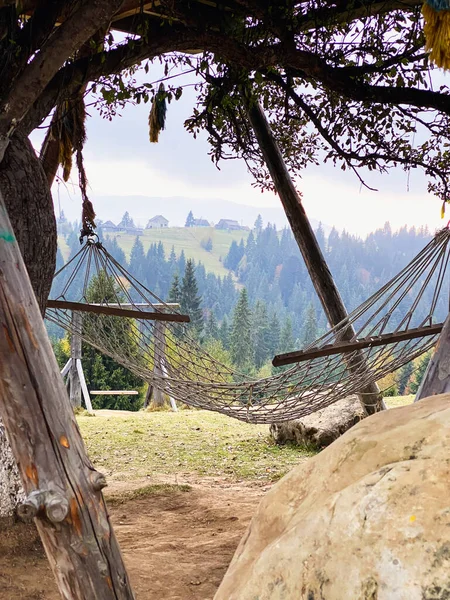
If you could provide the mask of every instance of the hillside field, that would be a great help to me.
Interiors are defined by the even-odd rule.
[[[200,260],[204,265],[207,272],[212,272],[223,277],[229,273],[228,269],[224,268],[222,262],[226,256],[233,240],[239,243],[242,238],[245,242],[248,236],[249,231],[227,231],[217,230],[213,227],[195,227],[191,228],[177,227],[172,227],[165,229],[146,229],[141,237],[145,253],[152,243],[162,242],[168,258],[173,245],[177,258],[184,249],[186,258],[192,258],[197,264]],[[128,260],[135,240],[135,236],[119,233],[107,235],[111,238],[115,237],[119,245],[125,252]],[[213,247],[211,252],[207,252],[201,245],[202,240],[212,239]]]

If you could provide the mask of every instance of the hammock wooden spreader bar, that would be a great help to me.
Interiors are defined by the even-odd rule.
[[[128,317],[141,320],[147,320],[173,322],[186,323],[190,322],[190,316],[181,314],[158,312],[150,312],[121,308],[111,306],[95,304],[90,304],[58,300],[48,300],[47,304],[47,308],[91,313],[104,315],[124,317]]]
[[[296,351],[280,354],[275,356],[272,363],[275,367],[302,362],[308,360],[320,357],[335,355],[378,346],[383,346],[394,343],[435,335],[441,332],[443,327],[443,323],[439,323],[434,325],[410,329],[406,331],[395,332],[367,338],[361,338],[355,341],[341,342],[334,344],[329,344],[320,348],[313,348],[303,351]]]

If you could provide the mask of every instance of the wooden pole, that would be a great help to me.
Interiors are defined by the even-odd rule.
[[[84,312],[103,315],[126,317],[143,320],[165,321],[172,322],[190,322],[190,316],[175,313],[151,312],[122,308],[114,306],[95,304],[90,304],[75,302],[55,300],[47,300],[47,308],[52,309],[69,310],[77,312]]]
[[[66,600],[133,600],[134,596],[101,491],[106,484],[104,476],[95,470],[88,458],[44,325],[2,198],[0,193],[0,416],[6,429],[27,497],[19,512],[23,516],[34,518],[62,597]]]
[[[70,400],[71,404],[74,409],[81,407],[81,392],[82,394],[81,384],[78,367],[78,361],[81,361],[82,355],[82,340],[81,336],[82,332],[82,314],[78,312],[72,312],[71,343],[71,364],[69,374],[69,378]]]
[[[163,370],[163,366],[165,342],[165,336],[164,325],[158,321],[154,327],[154,366],[153,371],[155,376],[162,378],[164,375]],[[152,401],[155,407],[161,407],[165,405],[165,400],[163,391],[156,387],[153,387],[153,397]]]
[[[289,222],[293,233],[303,257],[310,276],[330,324],[334,326],[344,320],[348,315],[344,305],[306,214],[298,193],[288,172],[281,153],[260,104],[253,98],[244,97],[250,123],[253,129]],[[377,383],[373,383],[360,391],[359,399],[369,415],[385,408]],[[349,326],[341,332],[340,341],[349,341],[355,334],[353,327]],[[354,369],[357,362],[361,368],[362,353],[353,364],[349,362],[349,369]]]
[[[358,350],[388,345],[398,343],[404,341],[436,335],[442,331],[443,323],[429,326],[414,328],[408,330],[385,334],[372,337],[359,339],[349,342],[340,342],[319,347],[315,347],[304,351],[296,351],[280,354],[275,356],[272,362],[273,366],[280,366],[297,363],[316,358],[321,357],[352,352]]]
[[[67,375],[69,371],[71,366],[72,360],[70,357],[66,364],[61,371],[61,375],[63,378]]]
[[[77,365],[77,370],[81,388],[85,402],[86,409],[90,414],[94,414],[91,402],[89,393],[84,375],[82,364],[82,362],[79,358],[76,363]]]
[[[416,394],[415,401],[416,402],[423,398],[443,393],[448,393],[450,390],[450,312],[446,320],[434,352],[427,367],[418,390]]]

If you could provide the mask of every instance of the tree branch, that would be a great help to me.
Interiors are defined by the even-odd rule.
[[[219,48],[222,43],[229,42],[229,38],[218,33],[204,32],[189,29],[180,24],[165,24],[161,26],[155,24],[146,36],[147,40],[132,40],[108,52],[77,60],[63,68],[55,75],[29,112],[21,125],[21,129],[28,134],[34,129],[41,124],[61,97],[69,97],[81,84],[97,80],[101,77],[116,74],[145,60],[174,51],[187,52],[197,48],[207,48],[214,40],[214,47]],[[250,54],[249,50],[243,54]]]
[[[202,49],[214,54],[221,60],[250,71],[260,71],[277,66],[306,80],[319,82],[328,89],[354,101],[395,105],[406,105],[434,109],[450,116],[450,99],[448,94],[415,88],[372,85],[354,75],[362,76],[377,69],[369,64],[358,67],[332,67],[320,55],[282,42],[270,43],[246,44],[232,37],[230,33],[208,30],[201,24],[196,28],[177,23],[160,25],[160,21],[155,21],[145,39],[131,41],[107,53],[77,61],[60,69],[37,100],[24,123],[23,130],[29,132],[44,120],[61,95],[69,96],[82,82],[93,81],[102,76],[113,74],[142,61],[172,51],[186,52],[193,49]],[[393,59],[386,59],[383,66],[399,64]]]
[[[430,173],[441,179],[446,191],[448,187],[446,174],[439,169],[421,160],[412,157],[405,158],[396,154],[384,154],[380,152],[372,152],[362,155],[344,150],[335,140],[323,125],[320,118],[308,104],[289,86],[285,83],[281,77],[274,74],[271,74],[267,77],[279,85],[291,99],[307,116],[314,125],[322,137],[330,146],[348,165],[355,173],[364,186],[372,190],[363,180],[358,173],[355,166],[352,161],[357,161],[363,166],[375,161],[382,161],[386,163],[398,163],[407,166],[420,166]]]
[[[120,6],[123,0],[85,0],[78,7],[71,16],[62,23],[49,38],[18,78],[7,97],[2,99],[0,106],[0,161],[2,157],[1,145],[5,149],[9,137],[17,124],[26,114],[29,108],[42,92],[48,83],[61,67],[79,48],[88,39],[106,22],[108,22]]]
[[[418,6],[422,5],[421,0],[374,0],[373,2],[361,0],[355,2],[346,0],[339,3],[334,7],[323,7],[309,11],[298,19],[298,30],[305,31],[317,27],[317,23],[331,25],[345,24],[356,20],[386,14],[395,10],[408,11],[414,10]]]
[[[42,46],[51,34],[58,18],[67,7],[68,2],[64,2],[61,0],[51,0],[48,2],[41,2],[36,8],[34,12],[21,30],[17,25],[15,32],[14,43],[14,52],[4,52],[0,60],[0,71],[1,75],[0,86],[0,98],[3,98],[11,88],[29,61],[34,52]]]

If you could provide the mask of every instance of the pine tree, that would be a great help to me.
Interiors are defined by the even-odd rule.
[[[83,343],[82,348],[83,355],[82,362],[84,371],[89,389],[98,389],[105,390],[118,389],[127,390],[139,388],[144,384],[141,379],[117,363],[110,357],[102,354],[89,345]],[[113,279],[104,271],[100,271],[97,276],[93,277],[86,292],[86,302],[93,303],[117,302],[120,298],[120,292]],[[132,329],[133,325],[130,320],[119,317],[107,317],[108,336],[119,346],[126,348],[126,352],[129,356],[138,351]],[[141,394],[137,396],[97,396],[93,398],[93,407],[128,410],[139,410],[143,402]],[[105,324],[99,325],[102,316],[88,314],[83,316],[83,330],[87,332],[91,331],[94,338],[99,328],[104,328]]]
[[[108,250],[112,257],[118,262],[125,268],[127,267],[127,262],[125,253],[118,243],[116,236],[111,240],[108,238],[108,245],[107,243]]]
[[[228,275],[223,279],[221,289],[220,301],[222,312],[222,314],[230,314],[233,307],[236,303],[237,293],[232,275],[229,272]]]
[[[169,265],[172,271],[173,271],[176,269],[177,263],[177,259],[174,247],[172,244],[171,252],[169,258]]]
[[[183,276],[185,272],[186,266],[186,260],[184,250],[182,250],[180,256],[178,260],[178,270],[180,274],[180,276]]]
[[[129,214],[127,210],[124,214],[120,223],[119,226],[124,228],[131,227],[135,227],[134,222],[130,215]]]
[[[232,360],[235,366],[241,370],[249,370],[253,364],[253,354],[251,312],[248,302],[248,296],[246,288],[243,288],[240,294],[239,299],[233,314],[233,320],[230,341],[230,350]]]
[[[290,317],[287,317],[282,328],[280,337],[279,352],[290,352],[294,350],[294,346],[295,342],[294,341],[293,334],[292,321]]]
[[[256,250],[256,244],[254,235],[252,231],[251,230],[248,236],[245,248],[245,255],[247,259],[247,263],[251,262],[254,259]]]
[[[202,241],[202,247],[208,252],[212,252],[213,248],[213,242],[211,237],[209,237],[204,243],[204,245]]]
[[[171,303],[180,303],[181,299],[181,294],[179,278],[178,273],[175,273],[173,277],[172,283],[168,295],[168,302]]]
[[[185,223],[185,227],[193,227],[194,225],[194,218],[192,210],[191,210],[188,215]]]
[[[319,222],[318,228],[316,229],[315,233],[317,241],[323,253],[324,251],[325,253],[326,247],[325,234],[322,222]]]
[[[228,320],[226,316],[225,315],[220,326],[219,334],[219,338],[221,342],[224,349],[228,350],[230,345],[230,334]]]
[[[205,328],[205,337],[206,341],[215,340],[219,340],[219,329],[216,317],[214,311],[211,311],[207,320]]]
[[[129,267],[130,273],[139,281],[144,282],[144,277],[145,265],[146,259],[142,242],[139,237],[136,237],[135,241],[131,250]]]
[[[254,312],[253,326],[254,338],[254,360],[256,368],[258,369],[266,362],[269,357],[270,337],[270,330],[267,310],[266,306],[262,301],[258,300],[255,305]]]
[[[157,251],[157,257],[160,262],[165,262],[165,252],[163,243],[160,241],[158,242]]]
[[[409,393],[416,394],[418,390],[427,367],[431,356],[431,351],[428,351],[419,358],[416,365],[417,369],[411,378],[408,388]]]
[[[256,221],[255,219],[254,227],[257,236],[260,234],[263,228],[263,222],[262,218],[260,214],[258,214]]]
[[[232,271],[237,271],[238,266],[244,254],[245,250],[243,239],[242,238],[239,246],[234,239],[232,242],[228,253],[224,260],[224,266]]]
[[[204,326],[203,317],[201,306],[201,299],[198,294],[198,288],[195,273],[195,268],[192,259],[188,259],[186,263],[185,273],[182,282],[180,299],[181,309],[183,313],[189,315],[191,320],[191,329],[198,335],[200,335]]]
[[[303,346],[306,346],[317,339],[318,330],[317,323],[316,311],[314,306],[312,302],[310,302],[306,310],[306,314],[303,328],[302,341]]]
[[[280,341],[280,323],[276,312],[274,312],[270,320],[269,329],[269,356],[274,356],[278,352]]]

